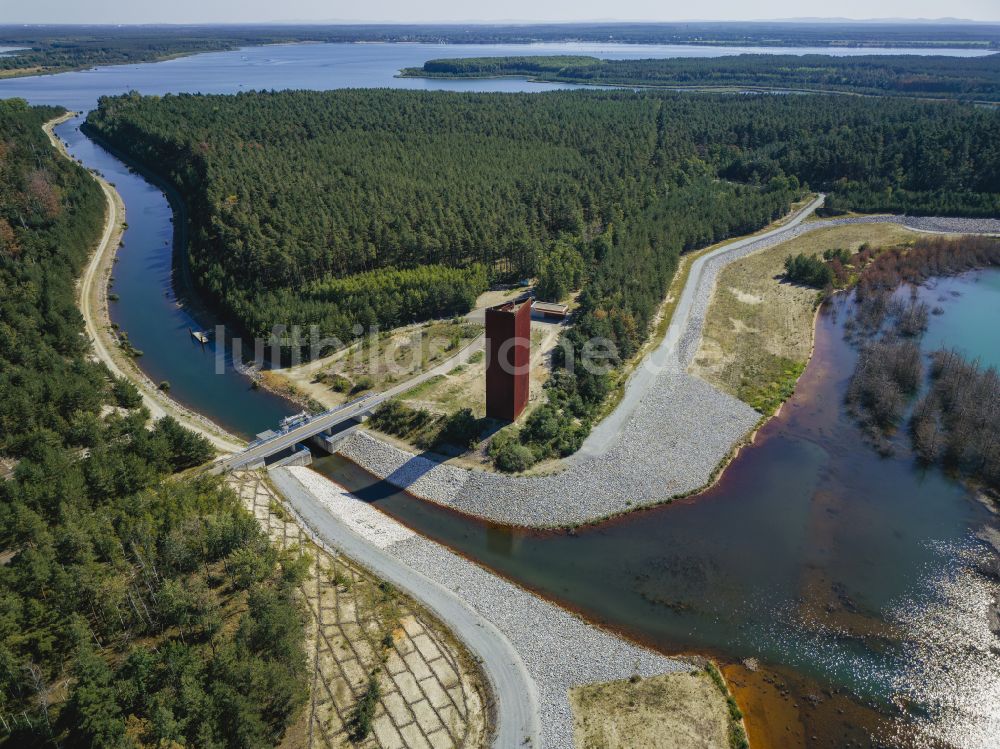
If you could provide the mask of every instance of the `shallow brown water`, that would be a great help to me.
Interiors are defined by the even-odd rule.
[[[843,301],[819,316],[815,355],[784,411],[761,430],[754,445],[740,453],[713,488],[699,495],[571,533],[536,532],[492,526],[410,497],[338,457],[320,459],[314,467],[420,532],[599,623],[663,651],[709,653],[725,661],[740,700],[752,717],[750,729],[765,746],[997,746],[1000,729],[992,716],[1000,710],[1000,664],[986,614],[999,585],[980,572],[991,553],[975,536],[993,517],[961,484],[937,471],[917,469],[901,435],[894,458],[882,458],[870,447],[841,405],[856,353],[842,338]],[[938,283],[956,291],[942,320],[982,294],[1000,293],[975,274]],[[752,657],[761,668],[753,673],[739,664]]]

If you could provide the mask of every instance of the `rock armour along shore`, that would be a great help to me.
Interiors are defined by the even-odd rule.
[[[699,346],[706,313],[719,271],[731,262],[818,229],[851,224],[893,223],[926,233],[1000,234],[1000,220],[893,216],[836,217],[796,225],[778,233],[711,256],[697,279],[691,309],[685,320],[671,322],[683,325],[676,346],[665,352],[658,369],[617,435],[600,454],[575,456],[561,472],[542,476],[515,476],[464,469],[404,451],[361,431],[347,441],[339,452],[370,472],[415,495],[494,522],[535,527],[580,524],[662,502],[671,497],[695,492],[710,482],[720,464],[760,421],[762,415],[746,404],[687,372]]]
[[[439,586],[496,627],[521,659],[535,692],[540,744],[547,749],[574,749],[573,715],[567,691],[581,685],[690,670],[697,667],[690,660],[667,657],[589,624],[567,611],[502,578],[425,537],[413,533],[390,518],[383,518],[377,531],[359,525],[353,520],[357,511],[348,508],[352,500],[327,479],[305,467],[278,468],[271,474],[286,500],[300,513],[315,508],[340,522],[371,546],[363,553],[353,552],[354,558],[363,565],[370,565],[375,554],[390,558],[406,571],[407,584],[402,587],[418,600],[425,601],[429,587]],[[321,536],[329,535],[329,520],[311,529]],[[386,528],[393,540],[384,544]],[[337,499],[331,506],[326,500],[331,496]],[[465,633],[456,628],[455,633],[461,639]],[[501,696],[499,710],[506,709]],[[535,746],[539,744],[518,743],[522,746]]]

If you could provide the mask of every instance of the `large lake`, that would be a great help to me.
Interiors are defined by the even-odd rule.
[[[963,57],[982,56],[990,51],[961,49],[724,47],[683,45],[628,45],[569,43],[563,44],[496,45],[375,44],[293,44],[246,48],[235,52],[208,53],[150,64],[113,66],[40,77],[0,80],[0,97],[22,96],[34,103],[59,104],[82,112],[95,107],[98,97],[136,90],[147,95],[174,92],[228,93],[241,90],[297,88],[319,90],[350,87],[382,87],[488,91],[527,91],[569,87],[511,79],[458,81],[396,78],[400,68],[421,66],[427,59],[481,56],[581,54],[613,59],[688,57],[712,57],[741,54],[825,54],[841,56],[868,54],[938,54]]]
[[[917,471],[904,447],[894,459],[882,459],[866,446],[840,406],[855,353],[843,342],[837,316],[825,315],[820,320],[816,356],[783,415],[764,429],[756,446],[744,451],[715,488],[695,499],[628,517],[575,535],[523,533],[482,526],[394,492],[344,461],[327,460],[319,468],[359,490],[388,512],[532,588],[662,649],[712,652],[735,661],[754,656],[786,681],[789,713],[807,745],[841,747],[850,740],[867,744],[873,713],[884,737],[895,719],[956,747],[995,747],[1000,733],[1000,664],[985,613],[999,586],[976,571],[986,554],[974,535],[990,516],[960,485],[936,471]],[[514,54],[588,54],[618,58],[719,55],[752,52],[856,54],[903,53],[909,50],[562,45],[501,46],[319,44],[275,46],[0,82],[0,94],[86,111],[104,94],[186,92],[227,93],[253,89],[367,87],[386,86],[459,90],[538,91],[561,87],[510,79],[464,81],[397,79],[396,72],[430,58]],[[195,345],[187,328],[212,328],[215,321],[181,304],[173,286],[171,211],[165,195],[78,132],[79,118],[58,129],[74,156],[105,174],[124,196],[129,226],[114,272],[112,317],[145,353],[140,363],[155,381],[169,380],[173,396],[244,436],[274,425],[293,406],[255,389],[231,369],[216,377],[214,348]],[[1000,359],[1000,326],[983,326],[1000,312],[1000,273],[988,272],[942,281],[926,294],[945,297],[945,314],[934,317],[924,345],[953,344],[993,364]]]

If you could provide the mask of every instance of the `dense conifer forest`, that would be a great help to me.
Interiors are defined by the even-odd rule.
[[[197,282],[228,316],[253,334],[267,336],[275,325],[316,325],[321,336],[351,339],[359,324],[389,325],[464,311],[486,282],[509,281],[540,274],[549,296],[583,284],[574,326],[566,335],[577,353],[594,336],[613,342],[615,367],[638,351],[682,252],[758,228],[785,212],[806,185],[829,192],[827,212],[847,210],[982,215],[1000,214],[1000,114],[970,106],[840,97],[701,96],[661,93],[575,91],[538,94],[475,94],[350,90],[346,91],[104,98],[88,119],[87,130],[178,187],[190,214],[190,261]],[[575,451],[612,385],[614,376],[593,374],[568,365],[550,381],[549,404],[532,415],[521,434],[539,458]],[[434,290],[434,302],[409,303],[419,269],[419,288]],[[568,268],[565,283],[554,283],[553,269]]]
[[[948,56],[897,55],[869,55],[853,56],[744,54],[724,57],[678,57],[662,59],[606,60],[583,56],[490,57],[429,60],[420,68],[405,68],[403,75],[413,77],[475,77],[520,76],[536,79],[580,84],[669,87],[823,91],[930,98],[950,98],[1000,102],[1000,54],[968,58]]]
[[[394,91],[269,92],[217,97],[180,95],[155,99],[132,97],[104,99],[88,120],[88,130],[174,184],[185,198],[191,222],[190,261],[198,283],[253,335],[266,335],[278,324],[320,325],[322,335],[350,339],[356,323],[389,325],[464,311],[488,281],[510,281],[533,276],[558,240],[571,245],[591,269],[609,273],[621,257],[628,266],[650,252],[650,275],[625,282],[635,291],[615,314],[644,318],[661,295],[679,251],[758,226],[784,211],[799,184],[782,178],[753,185],[720,179],[684,132],[668,126],[663,102],[625,94],[533,96],[431,94]],[[420,286],[433,290],[434,304],[398,304],[417,268],[421,268]],[[624,324],[640,337],[643,319]]]
[[[184,478],[175,475],[211,457],[210,443],[168,418],[147,426],[149,416],[134,385],[114,378],[91,356],[81,317],[74,304],[76,279],[103,226],[105,203],[99,186],[83,169],[58,156],[41,130],[42,123],[60,113],[14,100],[0,101],[0,728],[0,743],[13,747],[49,746],[80,747],[168,746],[237,747],[273,745],[306,696],[303,626],[294,592],[302,565],[280,558],[236,497],[215,480]]]

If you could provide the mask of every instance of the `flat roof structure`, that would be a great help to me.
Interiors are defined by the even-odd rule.
[[[563,319],[569,316],[569,308],[566,304],[536,301],[532,305],[532,312],[542,317],[550,319]]]

